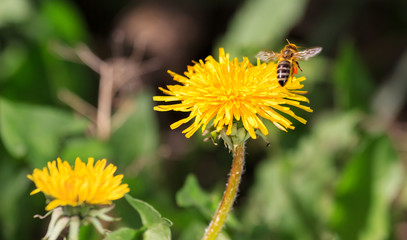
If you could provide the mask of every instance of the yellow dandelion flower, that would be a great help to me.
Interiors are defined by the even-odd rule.
[[[240,63],[237,58],[231,59],[221,47],[219,51],[219,61],[215,60],[212,56],[208,56],[204,61],[195,62],[194,66],[189,66],[184,76],[168,71],[174,80],[182,85],[168,85],[166,89],[158,88],[169,96],[155,96],[152,100],[168,102],[180,101],[180,103],[169,105],[160,105],[153,108],[157,111],[175,111],[190,112],[188,117],[173,123],[170,127],[174,129],[187,122],[194,121],[191,125],[183,131],[189,139],[200,127],[203,132],[211,121],[218,132],[227,127],[226,135],[231,135],[233,121],[240,121],[253,139],[257,138],[255,130],[260,130],[262,134],[267,135],[268,131],[264,124],[263,119],[269,120],[281,130],[294,129],[293,123],[282,114],[289,115],[305,125],[306,120],[296,115],[290,108],[291,105],[312,113],[312,109],[307,106],[301,105],[301,102],[309,103],[308,99],[301,95],[307,92],[299,90],[304,86],[300,83],[305,80],[304,76],[299,78],[293,77],[284,88],[280,86],[276,78],[276,66],[275,62],[261,63],[259,59],[256,65],[252,65],[245,56]]]
[[[51,201],[46,207],[47,212],[59,206],[79,206],[84,204],[95,205],[111,204],[113,200],[121,199],[129,190],[128,185],[122,184],[123,175],[113,175],[118,168],[110,163],[106,168],[106,159],[98,160],[94,165],[94,158],[89,158],[87,165],[77,157],[74,168],[69,165],[69,163],[58,158],[57,161],[48,162],[48,168],[44,167],[42,170],[38,169],[34,169],[33,174],[26,176],[34,182],[37,188],[30,193],[32,195],[42,191]]]

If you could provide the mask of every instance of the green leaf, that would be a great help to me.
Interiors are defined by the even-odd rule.
[[[71,44],[74,44],[85,40],[86,34],[84,27],[85,25],[79,12],[75,7],[70,1],[64,1],[59,0],[55,1],[44,1],[41,9],[40,16],[43,20],[48,26],[51,31],[49,32],[52,36],[65,41]]]
[[[195,221],[191,221],[182,233],[179,239],[182,240],[200,240],[204,235],[205,231],[205,227],[208,227],[203,223],[202,223]]]
[[[158,145],[159,134],[156,119],[153,113],[152,96],[150,93],[139,93],[135,99],[132,102],[129,109],[130,114],[125,122],[118,126],[113,124],[113,129],[117,129],[112,134],[110,141],[110,143],[115,151],[115,156],[117,157],[117,161],[124,165],[129,165],[138,157],[150,157],[155,155]]]
[[[6,46],[5,55],[6,56],[0,55],[0,64],[6,64],[0,67],[0,71],[4,70],[4,67],[13,67],[10,69],[4,71],[7,78],[0,80],[6,83],[0,87],[0,95],[15,100],[20,100],[33,103],[49,103],[51,94],[49,86],[49,79],[45,76],[47,76],[43,70],[43,64],[41,56],[41,52],[37,45],[31,44],[22,44],[20,41],[16,41],[9,46]],[[7,57],[11,57],[11,59],[4,59]]]
[[[17,71],[21,71],[21,69],[25,61],[27,61],[28,53],[27,47],[22,44],[20,44],[17,42],[12,42],[2,50],[2,52],[0,56],[0,83],[17,72]]]
[[[221,47],[225,47],[227,52],[231,53],[232,56],[253,55],[262,48],[279,45],[280,46],[285,43],[285,37],[291,29],[302,17],[306,9],[307,0],[254,0],[252,1],[246,1],[233,18],[229,26],[226,34],[217,46]]]
[[[22,207],[17,204],[21,198],[28,198],[29,196],[27,192],[28,187],[30,183],[26,176],[28,172],[24,171],[19,171],[13,166],[12,161],[14,159],[4,158],[0,159],[0,182],[3,184],[0,184],[0,203],[0,219],[5,221],[0,221],[2,232],[6,239],[13,239],[13,238],[21,225],[21,219],[18,218],[22,211]]]
[[[340,107],[344,109],[353,109],[368,110],[370,102],[367,100],[370,98],[373,88],[373,80],[361,58],[357,53],[357,49],[351,41],[343,41],[339,50],[339,55],[336,62],[333,75],[334,79],[336,93],[335,94],[335,98]]]
[[[214,194],[212,195],[207,193],[203,191],[194,175],[188,175],[183,187],[177,192],[176,197],[176,201],[179,206],[187,208],[190,207],[196,207],[199,211],[206,219],[211,220],[213,215],[217,209],[218,205],[220,204],[221,198]],[[226,223],[228,226],[237,229],[241,228],[241,224],[233,214],[234,213],[229,213]]]
[[[167,240],[171,239],[171,235],[170,226],[173,224],[167,219],[162,217],[160,213],[149,204],[145,202],[131,197],[130,195],[126,194],[125,197],[128,203],[136,210],[137,210],[140,215],[143,225],[146,229],[143,235],[145,240]]]
[[[100,232],[99,234],[93,225],[94,224],[86,224],[88,225],[82,224],[80,227],[79,236],[79,240],[100,240]]]
[[[117,230],[106,234],[105,240],[135,240],[137,239],[141,232],[130,228],[121,228]]]
[[[146,230],[143,236],[143,239],[146,240],[170,240],[171,238],[171,236],[170,225],[168,221],[162,223],[153,225]]]
[[[176,197],[176,201],[179,206],[184,207],[197,207],[202,214],[206,217],[210,219],[213,213],[213,200],[210,195],[203,191],[199,185],[198,181],[193,174],[188,175],[183,187],[177,192]]]
[[[350,160],[340,180],[337,190],[336,203],[332,219],[332,225],[337,231],[341,239],[354,240],[373,240],[388,239],[390,231],[390,213],[392,200],[394,199],[401,185],[403,172],[401,162],[398,158],[388,138],[383,136],[367,138],[355,154]]]
[[[83,132],[86,129],[87,123],[84,119],[76,118],[70,113],[53,108],[13,102],[0,97],[0,136],[8,152],[15,158],[27,158],[32,167],[36,168],[43,167],[47,161],[55,159],[58,155],[58,151],[60,147],[60,141],[66,136]]]

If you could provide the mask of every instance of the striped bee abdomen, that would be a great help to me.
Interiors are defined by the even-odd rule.
[[[285,86],[285,85],[289,78],[291,69],[291,62],[286,60],[283,60],[279,62],[277,68],[277,79],[279,83],[282,87]]]

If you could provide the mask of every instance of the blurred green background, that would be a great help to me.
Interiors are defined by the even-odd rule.
[[[44,195],[28,196],[35,186],[25,177],[35,168],[41,168],[59,156],[72,163],[78,155],[85,161],[88,157],[105,158],[118,167],[118,173],[123,173],[131,190],[130,195],[148,202],[173,223],[171,230],[173,239],[199,240],[222,195],[231,163],[231,156],[221,143],[216,147],[198,134],[187,140],[179,129],[171,131],[169,125],[186,114],[153,112],[152,96],[161,94],[156,87],[173,83],[166,71],[183,72],[192,62],[212,54],[217,58],[217,48],[223,47],[235,57],[249,56],[254,63],[254,54],[266,48],[278,51],[285,45],[285,38],[302,47],[322,46],[324,50],[319,56],[300,63],[303,70],[299,75],[308,77],[305,85],[314,113],[295,112],[309,121],[305,126],[295,121],[296,129],[285,134],[270,124],[269,148],[262,139],[248,141],[247,162],[239,196],[221,239],[248,240],[300,239],[343,240],[407,239],[407,207],[406,176],[407,136],[407,2],[399,0],[382,1],[376,0],[310,0],[136,1],[0,0],[0,239],[39,239],[45,235],[48,220],[33,219],[33,215],[45,213]],[[122,226],[137,228],[141,226],[140,217],[125,200],[119,200],[113,214],[123,220],[106,226],[112,230]],[[114,96],[107,97],[99,89],[100,79],[113,79]],[[102,239],[91,227],[81,229],[81,239]],[[101,105],[112,109],[112,117],[97,119]]]

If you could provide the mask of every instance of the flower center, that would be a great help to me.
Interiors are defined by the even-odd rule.
[[[247,90],[245,89],[223,89],[225,90],[220,90],[214,93],[213,95],[216,96],[219,101],[228,102],[232,102],[241,101],[247,97]]]

